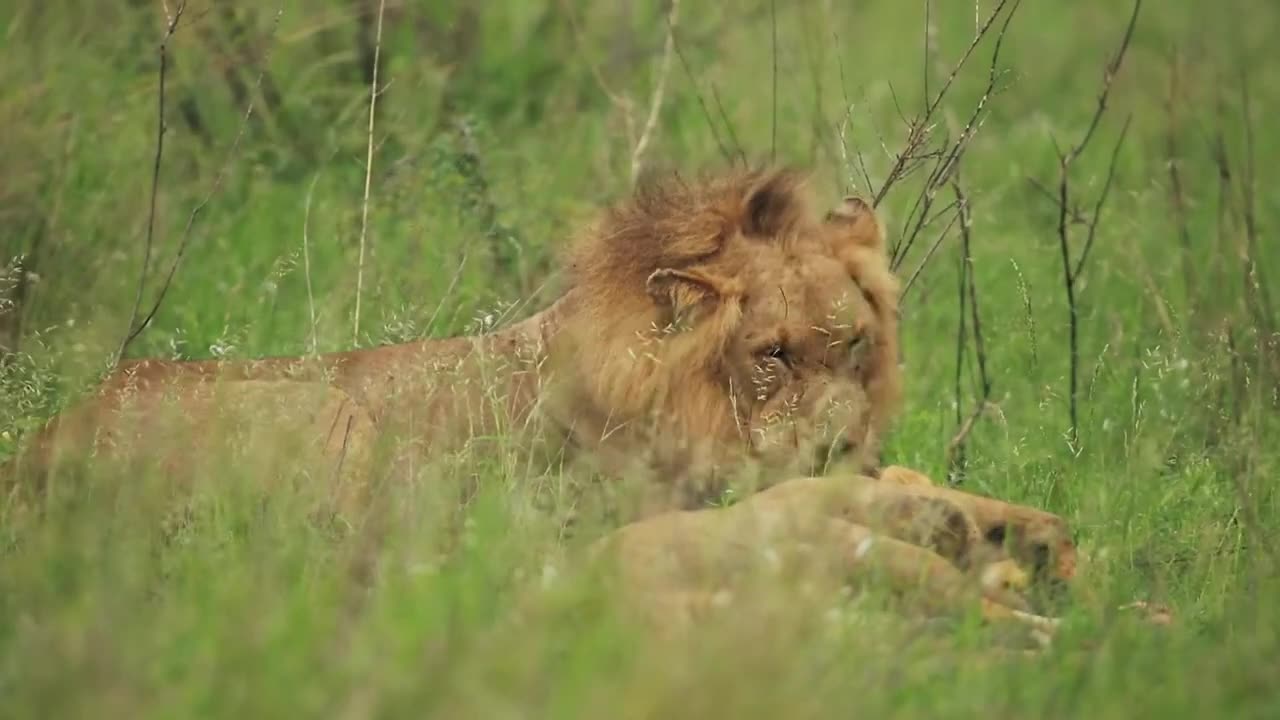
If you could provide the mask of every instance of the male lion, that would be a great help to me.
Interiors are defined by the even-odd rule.
[[[860,469],[874,466],[879,438],[895,409],[898,393],[896,283],[888,269],[880,229],[869,207],[853,198],[823,219],[811,214],[797,173],[784,170],[738,172],[695,183],[675,180],[647,187],[606,212],[568,251],[568,288],[553,305],[527,319],[485,336],[427,340],[307,358],[183,362],[148,359],[122,362],[91,397],[53,421],[31,448],[31,465],[45,468],[59,446],[121,446],[126,433],[150,433],[115,417],[120,408],[136,408],[145,423],[148,407],[165,398],[177,399],[193,419],[208,415],[211,403],[192,399],[196,389],[216,382],[251,404],[253,394],[236,391],[235,382],[282,383],[273,393],[287,396],[292,385],[320,382],[331,406],[330,415],[314,417],[315,435],[340,449],[345,464],[366,450],[367,439],[343,442],[347,429],[404,441],[400,453],[441,454],[496,433],[531,429],[554,449],[590,458],[615,475],[636,471],[661,479],[669,490],[656,507],[692,506],[748,464],[774,475],[815,472],[842,458]]]
[[[636,473],[654,480],[645,513],[693,508],[736,478],[767,486],[788,475],[819,474],[838,461],[857,471],[875,471],[879,441],[899,402],[897,282],[889,270],[881,228],[870,206],[852,197],[823,217],[813,212],[798,172],[766,169],[734,172],[692,183],[677,179],[648,186],[610,209],[569,248],[567,289],[551,307],[489,335],[414,342],[306,358],[182,362],[143,359],[122,363],[91,397],[54,419],[38,436],[24,459],[36,472],[48,472],[64,448],[155,452],[154,433],[179,425],[196,434],[222,408],[233,405],[235,422],[253,427],[261,404],[294,413],[274,426],[295,424],[319,444],[345,502],[359,496],[374,446],[386,441],[400,467],[499,434],[589,459],[613,475]],[[884,544],[904,569],[923,561],[967,565],[976,545],[1018,536],[1037,566],[1067,568],[1073,551],[1064,523],[1051,516],[957,493],[922,504],[919,477],[912,482],[882,483],[881,494],[897,503],[901,524],[876,519],[885,506],[831,500],[830,486],[793,481],[743,503],[750,506],[818,506],[805,525],[861,538],[880,526],[903,542]],[[710,527],[744,514],[738,509],[694,513],[693,527]],[[624,548],[632,539],[666,523],[661,517],[618,534]],[[185,446],[169,444],[173,469],[193,461]],[[944,514],[927,520],[925,533],[902,531],[941,506]],[[934,542],[949,531],[962,541]]]

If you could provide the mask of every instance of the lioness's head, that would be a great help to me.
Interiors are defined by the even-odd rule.
[[[571,339],[565,360],[573,370],[573,434],[579,443],[635,455],[642,448],[667,471],[701,473],[751,458],[772,470],[813,473],[844,457],[874,463],[878,437],[894,411],[900,386],[897,359],[897,284],[888,267],[881,227],[869,205],[851,197],[826,215],[812,211],[799,173],[772,169],[742,172],[693,183],[675,179],[641,188],[631,199],[609,210],[595,228],[573,246],[569,264],[576,309],[566,329]]]

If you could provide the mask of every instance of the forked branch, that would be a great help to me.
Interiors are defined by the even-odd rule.
[[[910,276],[913,280],[921,274],[956,223],[956,204],[935,211],[936,197],[951,181],[959,169],[965,153],[986,117],[990,100],[997,92],[1002,73],[999,62],[1006,35],[1021,0],[1002,0],[978,28],[977,34],[934,96],[926,96],[924,109],[908,123],[906,145],[897,155],[889,172],[876,195],[877,204],[886,197],[891,188],[920,169],[927,167],[928,172],[904,221],[903,228],[890,249],[891,265],[895,270],[900,268],[921,237],[938,225],[943,225]],[[939,108],[960,72],[984,37],[992,33],[999,19],[987,72],[987,84],[954,139],[946,135],[937,136],[936,127]],[[903,291],[904,298],[913,283],[908,282]],[[945,225],[937,221],[950,215]]]
[[[667,18],[667,31],[662,58],[650,105],[648,117],[633,150],[631,160],[631,181],[633,186],[638,179],[643,165],[643,157],[657,125],[665,94],[666,84],[675,48],[675,35],[679,17],[679,8],[680,0],[672,0]]]
[[[154,244],[154,236],[157,200],[164,148],[164,138],[167,133],[166,112],[166,95],[169,55],[169,44],[174,36],[186,8],[186,0],[181,0],[174,12],[167,20],[166,28],[159,45],[159,56],[156,143],[154,152],[147,224],[144,246],[143,262],[134,301],[127,325],[126,335],[118,349],[115,358],[116,363],[122,357],[128,345],[141,330],[133,327],[140,309],[146,280],[149,273]]]
[[[367,139],[366,163],[361,215],[361,224],[359,240],[355,305],[353,317],[353,344],[358,344],[361,314],[361,306],[367,238],[370,193],[374,148],[374,135],[377,101],[380,93],[379,86],[379,71],[383,25],[385,6],[385,0],[379,0],[370,87],[370,100]]]
[[[1068,398],[1070,423],[1068,441],[1074,452],[1079,450],[1079,416],[1078,411],[1079,377],[1079,319],[1078,284],[1095,241],[1103,207],[1110,193],[1120,152],[1128,131],[1130,119],[1126,120],[1111,154],[1104,184],[1090,212],[1077,207],[1071,191],[1071,171],[1073,163],[1086,152],[1106,111],[1113,84],[1129,47],[1140,11],[1141,0],[1135,0],[1128,24],[1116,52],[1106,66],[1102,86],[1093,115],[1081,140],[1065,150],[1058,150],[1057,215],[1057,233],[1063,273],[1063,285],[1068,307],[1069,388]],[[1087,229],[1083,245],[1073,259],[1071,232],[1076,223],[1073,218],[1081,218]]]
[[[960,255],[959,308],[955,383],[956,431],[946,448],[947,478],[955,486],[963,482],[966,462],[966,442],[977,422],[989,408],[992,383],[987,367],[987,359],[973,265],[971,238],[972,216],[970,203],[957,178],[952,184],[957,206],[956,214],[959,219]],[[978,377],[977,397],[972,410],[966,417],[963,412],[963,372],[966,352],[970,338]],[[967,332],[965,320],[969,320]]]
[[[157,190],[160,159],[163,147],[164,126],[163,117],[163,99],[161,99],[161,120],[157,140],[157,149],[145,254],[143,276],[140,280],[135,307],[129,322],[130,329],[116,355],[116,362],[123,357],[129,344],[150,325],[163,303],[177,270],[189,248],[193,229],[198,218],[221,187],[222,183],[236,156],[254,111],[254,104],[252,98],[248,103],[227,156],[219,170],[209,191],[193,208],[184,227],[177,251],[153,303],[141,321],[134,326],[151,255],[155,208],[155,198]],[[264,57],[255,85],[255,94],[263,78],[270,59],[269,51]],[[279,7],[274,18],[270,36],[274,37],[284,10]],[[170,22],[176,29],[177,19],[185,5],[185,1],[177,10]],[[160,96],[164,96],[164,63],[162,59],[161,69]]]

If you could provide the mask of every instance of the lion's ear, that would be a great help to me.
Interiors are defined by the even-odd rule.
[[[838,207],[827,214],[825,220],[834,230],[835,242],[840,245],[854,245],[868,248],[880,252],[885,251],[885,240],[882,227],[872,206],[860,197],[849,196],[844,198]]]
[[[790,170],[775,170],[767,173],[749,188],[743,197],[740,223],[742,232],[747,236],[773,237],[782,233],[802,219],[804,208],[803,200],[800,196],[799,189],[804,179],[800,173]]]
[[[659,325],[680,328],[692,327],[703,316],[714,308],[723,296],[717,283],[713,278],[698,272],[665,268],[654,271],[647,279],[646,290],[659,310],[660,316]]]

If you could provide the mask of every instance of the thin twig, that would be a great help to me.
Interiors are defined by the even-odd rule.
[[[771,149],[771,161],[776,161],[777,141],[777,117],[778,65],[777,38],[777,19],[776,0],[771,0],[770,8],[771,12],[771,30],[772,92]]]
[[[960,310],[957,355],[955,400],[956,404],[957,431],[947,446],[946,457],[949,479],[953,485],[962,482],[965,459],[965,444],[976,423],[991,404],[992,381],[987,369],[987,359],[973,264],[971,239],[972,217],[970,204],[957,177],[951,184],[956,200],[960,231]],[[961,381],[963,353],[965,344],[965,313],[967,305],[973,342],[974,357],[979,376],[978,398],[970,415],[961,420],[962,404]]]
[[[192,210],[184,227],[177,251],[154,301],[146,315],[131,331],[122,344],[117,355],[117,360],[123,356],[129,344],[145,330],[155,318],[166,297],[178,269],[190,246],[194,226],[198,218],[220,189],[247,131],[255,107],[251,97],[247,105],[235,137],[209,191]],[[256,92],[265,74],[265,69],[269,63],[270,53],[264,55],[263,62],[254,87]],[[274,18],[271,33],[273,38],[278,28],[283,14],[283,7],[279,7]]]
[[[1009,3],[1014,1],[1014,6],[1010,11],[1010,15],[1017,10],[1017,0],[1001,0],[985,21],[940,88],[931,100],[926,100],[926,106],[916,118],[908,123],[908,130],[904,148],[895,155],[893,163],[884,181],[874,197],[872,205],[878,207],[892,187],[903,179],[910,167],[921,160],[915,151],[926,144],[936,111],[947,95],[956,78],[967,63],[973,52]],[[1006,19],[1005,30],[1009,26]]]
[[[967,287],[969,264],[965,262],[962,249],[959,259],[958,305],[954,384],[954,409],[957,428],[963,428],[963,372],[967,332],[966,326],[967,322]],[[960,484],[959,469],[964,463],[964,445],[953,440],[948,446],[947,460],[949,481],[954,485]],[[964,228],[962,223],[962,233]]]
[[[165,136],[168,132],[165,115],[168,62],[168,46],[175,33],[186,7],[186,0],[182,0],[169,20],[159,46],[158,94],[157,101],[157,131],[149,203],[149,208],[144,248],[144,257],[135,298],[126,327],[126,335],[118,349],[115,357],[116,363],[122,357],[130,341],[136,334],[132,329],[141,306],[144,289],[149,273],[154,244],[154,235],[158,190],[161,171]]]
[[[953,215],[948,223],[942,230],[921,261],[902,288],[901,295],[906,296],[908,292],[914,284],[949,233],[952,227],[957,223],[958,215]]]
[[[1165,109],[1168,120],[1168,127],[1166,139],[1166,166],[1169,174],[1171,202],[1182,253],[1182,266],[1185,296],[1189,303],[1194,296],[1195,277],[1192,263],[1191,248],[1191,235],[1188,220],[1188,207],[1181,169],[1182,160],[1178,145],[1178,136],[1180,128],[1178,109],[1182,101],[1180,89],[1180,55],[1175,47],[1170,60],[1170,77]]]
[[[694,88],[695,95],[715,142],[726,162],[733,163],[733,156],[723,140],[701,92],[697,81],[684,54],[680,44],[678,34],[673,30],[671,34],[674,50],[677,58],[680,62],[686,77]]]
[[[1073,164],[1086,150],[1095,133],[1107,106],[1109,95],[1132,38],[1142,0],[1135,0],[1134,8],[1117,50],[1108,63],[1094,113],[1080,141],[1065,151],[1058,149],[1059,166],[1057,203],[1058,209],[1057,233],[1062,264],[1063,286],[1068,308],[1069,393],[1068,397],[1070,426],[1068,440],[1073,452],[1079,452],[1079,421],[1078,406],[1079,384],[1079,313],[1077,285],[1094,242],[1102,208],[1109,193],[1119,155],[1129,124],[1128,119],[1113,150],[1106,181],[1089,219],[1085,243],[1077,259],[1073,263],[1071,248],[1069,215],[1071,204],[1070,170]]]
[[[586,44],[569,0],[560,0],[560,9],[567,19],[572,36],[585,65],[591,73],[598,86],[610,101],[622,114],[626,131],[628,147],[634,147],[636,143],[635,123],[633,111],[635,106],[630,98],[615,91],[606,80],[597,63],[588,55]]]
[[[1242,68],[1240,72],[1240,95],[1244,145],[1243,150],[1241,186],[1241,214],[1244,226],[1246,266],[1245,270],[1246,291],[1253,300],[1252,305],[1260,338],[1268,338],[1265,342],[1271,342],[1274,332],[1274,323],[1270,290],[1257,263],[1259,252],[1259,234],[1256,211],[1256,162],[1251,99],[1247,69]]]
[[[468,253],[464,250],[460,259],[459,263],[451,277],[449,284],[434,309],[425,326],[428,332],[431,332],[433,327],[441,312],[446,301],[452,296],[453,292],[461,278],[467,262],[468,257]]]
[[[1069,187],[1067,167],[1065,161],[1060,169],[1059,196],[1058,200],[1059,212],[1057,230],[1062,261],[1064,290],[1068,307],[1069,387],[1070,442],[1074,450],[1078,437],[1078,412],[1077,408],[1078,380],[1078,312],[1075,283],[1072,273],[1068,227],[1067,222],[1067,211],[1069,200]]]
[[[654,89],[646,122],[633,151],[631,161],[631,181],[633,186],[638,179],[642,166],[642,159],[658,120],[665,93],[665,88],[675,44],[675,34],[678,22],[679,0],[672,0],[667,20],[667,33],[657,81]]]
[[[302,234],[303,246],[304,274],[306,286],[310,324],[310,351],[313,356],[318,355],[317,328],[317,321],[312,282],[309,246],[309,227],[313,194],[321,174],[317,173],[310,184],[305,200],[304,221]]]
[[[947,474],[949,483],[953,485],[960,485],[963,480],[963,470],[966,442],[975,427],[977,422],[991,406],[987,400],[978,401],[968,416],[958,423],[958,430],[949,441],[946,450],[946,461],[948,468]]]
[[[958,179],[953,184],[953,189],[959,209],[962,257],[967,268],[970,312],[976,362],[979,370],[981,395],[984,401],[990,398],[992,382],[987,370],[987,359],[976,287],[976,278],[974,272],[971,239],[972,215],[970,202]]]
[[[842,162],[845,166],[849,176],[850,189],[854,189],[857,185],[849,159],[849,149],[846,140],[846,132],[853,113],[854,105],[848,95],[846,75],[843,60],[839,50],[841,43],[838,34],[833,31],[832,36],[836,49],[835,56],[839,75],[841,92],[845,110],[837,130],[837,134],[842,157]],[[873,185],[863,154],[860,147],[854,147],[854,153],[865,184],[865,193],[871,193]]]
[[[1082,273],[1095,240],[1097,228],[1101,217],[1101,211],[1109,195],[1113,182],[1119,155],[1125,141],[1132,118],[1130,114],[1126,119],[1113,149],[1109,163],[1106,177],[1102,188],[1096,201],[1088,223],[1086,239],[1071,275],[1073,282],[1077,282]]]
[[[1087,147],[1100,122],[1101,118],[1105,111],[1114,80],[1120,68],[1132,38],[1141,6],[1143,0],[1135,0],[1132,12],[1118,50],[1106,67],[1103,82],[1103,87],[1099,95],[1096,108],[1084,137],[1069,153],[1071,162]]]
[[[904,222],[903,229],[890,251],[891,267],[896,270],[902,266],[923,230],[932,222],[930,215],[937,193],[941,191],[959,169],[965,152],[985,121],[987,105],[996,92],[1000,76],[1000,56],[1010,25],[1020,6],[1020,0],[1010,0],[1010,4],[995,38],[987,73],[987,85],[969,115],[963,127],[954,141],[944,136],[940,144],[932,142],[933,124],[922,125],[920,120],[913,122],[909,131],[915,135],[895,160],[896,175],[889,176],[880,191],[886,192],[889,186],[905,179],[929,161],[934,163]],[[984,28],[984,33],[993,27],[995,18],[994,14]]]
[[[931,56],[930,27],[932,18],[931,13],[932,4],[931,0],[924,0],[923,52],[922,72],[923,102],[926,107],[930,100],[929,87],[929,67]]]
[[[717,111],[728,135],[728,138],[741,163],[745,166],[749,163],[744,150],[739,140],[733,124],[726,112],[724,107],[716,84],[712,81],[711,86],[712,96],[717,108]]]
[[[357,274],[357,282],[353,323],[352,344],[359,344],[359,335],[363,281],[367,239],[368,215],[374,148],[374,133],[377,99],[379,95],[378,84],[378,75],[385,4],[385,0],[380,0],[377,19],[372,75],[370,90],[370,106],[367,139],[366,169],[363,193]]]

